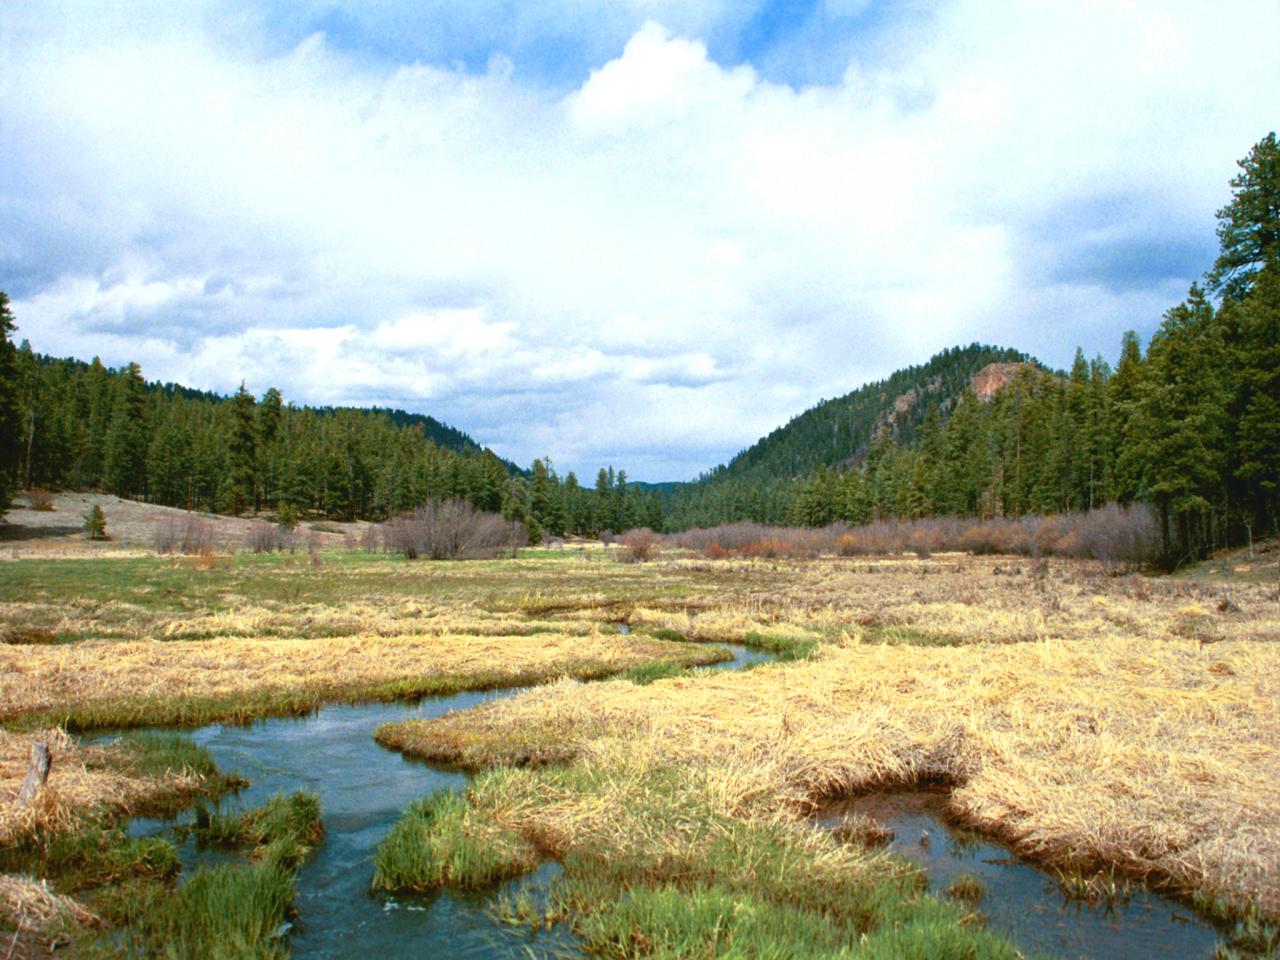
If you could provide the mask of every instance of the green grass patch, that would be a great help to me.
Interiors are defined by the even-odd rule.
[[[1009,941],[985,930],[966,906],[929,896],[924,871],[902,859],[836,843],[829,836],[766,816],[748,820],[722,812],[715,804],[715,781],[702,771],[662,766],[625,769],[584,762],[536,770],[501,768],[473,780],[468,800],[453,796],[439,826],[428,826],[411,846],[420,851],[434,836],[451,837],[468,815],[500,834],[501,811],[541,803],[564,809],[596,808],[607,803],[612,813],[604,820],[579,820],[565,834],[549,824],[536,827],[564,868],[551,885],[547,905],[514,902],[512,921],[563,920],[583,939],[586,954],[614,958],[779,958],[841,957],[991,960],[1013,960],[1021,955]],[[433,871],[436,884],[450,884],[446,871]],[[472,831],[467,843],[484,841]]]
[[[28,838],[0,852],[0,872],[29,874],[47,879],[59,893],[72,893],[117,884],[132,878],[167,879],[177,875],[179,868],[177,853],[172,843],[162,838],[131,838],[121,829],[102,821],[84,823],[77,829],[47,837]]]
[[[752,631],[744,635],[741,642],[746,646],[772,653],[776,660],[784,662],[809,658],[817,649],[819,642],[817,638],[805,636],[798,637],[782,634],[774,634]]]
[[[660,679],[686,675],[687,671],[684,665],[675,661],[665,659],[648,662],[624,671],[618,678],[639,685],[646,685]]]
[[[285,923],[295,894],[294,879],[297,869],[323,835],[318,799],[312,793],[300,792],[289,795],[277,794],[261,807],[234,818],[218,818],[216,829],[207,814],[195,829],[225,844],[251,848],[252,862],[203,867],[176,888],[137,884],[115,888],[100,900],[109,905],[120,926],[86,946],[88,954],[107,957],[163,957],[167,960],[232,960],[239,957],[255,960],[284,960],[288,955]]]
[[[663,627],[654,632],[653,636],[658,639],[672,641],[681,642],[688,641],[686,636],[683,632],[670,628]]]
[[[438,791],[413,803],[377,848],[372,886],[376,890],[404,890],[427,891],[447,887],[470,890],[483,889],[503,880],[527,873],[537,866],[536,849],[517,834],[497,827],[472,813],[466,797],[450,791]]]
[[[261,855],[272,855],[287,861],[301,861],[323,836],[318,797],[312,793],[300,791],[287,795],[279,793],[270,798],[262,807],[236,814],[212,813],[202,804],[197,807],[192,831],[200,845],[230,848],[251,848]]]

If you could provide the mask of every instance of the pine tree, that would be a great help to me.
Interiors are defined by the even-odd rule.
[[[1244,300],[1228,307],[1236,335],[1231,361],[1235,374],[1235,394],[1232,400],[1232,421],[1235,439],[1232,445],[1232,482],[1238,522],[1244,526],[1250,542],[1256,530],[1277,533],[1280,520],[1280,366],[1280,260],[1274,259],[1257,275],[1252,290]]]
[[[1164,551],[1167,562],[1178,563],[1202,554],[1213,543],[1212,511],[1221,498],[1223,483],[1226,410],[1221,336],[1213,308],[1200,289],[1193,286],[1186,302],[1168,311],[1148,350],[1149,375],[1144,380],[1143,414],[1145,434],[1142,452],[1148,488],[1161,518]]]
[[[0,517],[9,508],[16,480],[21,430],[20,415],[19,380],[16,350],[12,342],[11,336],[15,328],[7,295],[0,290]]]
[[[135,363],[129,363],[116,383],[117,391],[110,423],[105,439],[104,478],[108,491],[122,497],[146,496],[146,470],[147,436],[145,418],[145,398],[140,367]]]
[[[255,457],[256,495],[255,507],[274,506],[280,496],[279,467],[279,448],[283,419],[283,403],[280,391],[272,386],[263,395],[257,409]]]
[[[1238,162],[1241,172],[1230,181],[1233,195],[1231,202],[1218,211],[1218,235],[1222,251],[1207,277],[1211,291],[1221,293],[1226,300],[1243,300],[1251,288],[1254,275],[1272,258],[1280,255],[1280,145],[1273,131],[1254,146],[1247,157]]]
[[[1121,355],[1109,388],[1112,415],[1109,433],[1113,444],[1111,455],[1114,465],[1114,495],[1121,504],[1128,505],[1144,496],[1143,471],[1141,454],[1144,431],[1141,413],[1141,401],[1143,394],[1144,361],[1137,335],[1134,331],[1126,331],[1123,337]]]
[[[229,458],[227,492],[231,513],[240,515],[254,501],[254,481],[256,457],[256,403],[243,381],[232,400],[227,442]]]

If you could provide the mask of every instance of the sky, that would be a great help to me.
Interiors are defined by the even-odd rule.
[[[935,0],[363,0],[138,0],[22,0],[0,19],[0,288],[9,293],[20,337],[45,354],[141,364],[146,377],[224,392],[277,386],[293,403],[385,405],[432,414],[523,465],[541,456],[586,478],[608,463],[641,480],[692,479],[809,407],[951,347],[976,341],[1019,348],[1056,367],[1068,367],[1077,347],[1114,361],[1125,329],[1147,338],[1216,257],[1215,212],[1228,202],[1236,161],[1278,124],[1280,7],[1278,0]]]

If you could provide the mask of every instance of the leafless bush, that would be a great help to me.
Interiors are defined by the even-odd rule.
[[[252,523],[246,535],[245,546],[256,554],[275,552],[293,548],[293,533],[279,524],[259,520]]]
[[[1077,517],[1076,536],[1081,554],[1098,560],[1117,571],[1135,568],[1156,558],[1160,549],[1160,533],[1158,520],[1153,510],[1147,504],[1136,504],[1126,507],[1112,504]]]
[[[214,541],[214,526],[208,521],[191,513],[178,516],[168,516],[157,521],[154,528],[154,540],[156,552],[162,555],[174,553],[180,553],[184,555],[204,555],[212,553]]]
[[[51,512],[56,511],[54,497],[48,491],[38,488],[33,488],[26,491],[28,502],[31,510],[42,512]]]
[[[633,563],[646,562],[652,559],[656,552],[660,539],[650,528],[635,528],[624,533],[620,538],[622,549],[618,552],[617,559],[622,562]]]
[[[1087,513],[988,519],[928,518],[905,522],[885,521],[854,527],[838,524],[820,530],[773,527],[744,523],[686,531],[669,538],[677,546],[698,551],[713,559],[730,556],[780,557],[835,553],[845,556],[885,555],[912,552],[923,559],[943,551],[963,551],[978,555],[1060,556],[1096,559],[1117,572],[1154,560],[1159,548],[1159,530],[1152,510],[1144,504],[1125,508],[1113,504]]]
[[[378,551],[381,545],[382,537],[382,526],[377,524],[367,524],[362,530],[359,539],[359,548],[368,553],[374,553]]]
[[[384,525],[384,549],[403,553],[409,560],[421,557],[437,560],[450,559],[472,559],[494,557],[527,541],[527,529],[520,523],[510,523],[497,514],[475,511],[466,500],[459,499],[431,501],[409,514],[394,518]]]

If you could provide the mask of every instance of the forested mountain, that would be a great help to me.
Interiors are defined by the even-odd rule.
[[[838,468],[860,464],[877,432],[886,427],[900,445],[914,442],[930,406],[945,414],[969,387],[974,376],[988,364],[1027,362],[1028,358],[1017,350],[974,344],[945,350],[923,364],[902,369],[883,380],[872,382],[839,398],[822,401],[738,454],[727,464],[702,477],[711,482],[729,478],[758,477],[775,478],[805,476],[823,467]]]
[[[685,527],[743,520],[772,523],[785,522],[791,517],[792,479],[810,476],[821,470],[841,471],[863,464],[876,437],[883,433],[905,447],[915,442],[930,411],[946,417],[978,372],[993,364],[1032,363],[1025,355],[1013,349],[976,344],[944,350],[923,364],[908,367],[837,398],[825,400],[770,433],[725,464],[703,475],[694,483],[661,490],[669,524]]]
[[[50,358],[11,343],[12,320],[6,296],[0,293],[0,451],[0,511],[8,505],[13,488],[90,489],[172,506],[232,514],[263,513],[287,521],[295,517],[382,520],[431,500],[462,496],[477,507],[527,522],[533,537],[664,525],[655,499],[627,483],[625,471],[601,469],[593,488],[582,488],[572,473],[561,479],[547,460],[536,460],[527,472],[481,447],[467,435],[428,416],[398,410],[293,406],[274,387],[256,399],[243,388],[230,398],[169,383],[145,382],[136,363],[114,371],[95,361]]]

